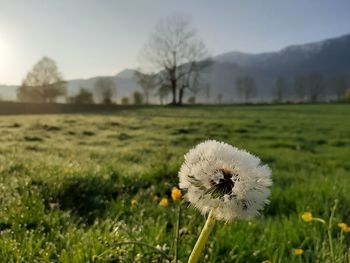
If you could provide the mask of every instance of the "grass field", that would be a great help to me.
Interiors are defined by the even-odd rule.
[[[258,106],[171,108],[152,107],[109,114],[0,116],[0,262],[167,262],[165,258],[173,256],[173,245],[176,217],[176,206],[170,199],[171,188],[178,183],[177,172],[183,161],[183,155],[192,147],[205,139],[217,139],[245,149],[258,156],[272,168],[274,184],[272,190],[271,202],[259,217],[249,222],[239,221],[228,224],[217,223],[208,243],[202,262],[262,262],[267,259],[273,262],[350,262],[350,234],[340,230],[338,222],[350,223],[350,105],[291,105],[287,106]],[[180,248],[179,255],[181,262],[186,262],[206,218],[183,202],[182,207]],[[306,210],[327,221],[327,225],[314,221],[308,223],[301,220],[301,216]],[[159,206],[159,200],[165,197],[169,198],[169,207]],[[330,227],[328,223],[336,199],[338,203]],[[302,248],[304,252],[301,256],[294,255],[292,250]]]

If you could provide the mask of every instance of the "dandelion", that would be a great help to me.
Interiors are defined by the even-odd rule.
[[[304,252],[304,250],[302,249],[293,249],[292,252],[294,255],[299,256],[303,254]]]
[[[138,204],[138,203],[137,199],[132,199],[131,202],[131,206],[132,208],[136,208]]]
[[[162,198],[160,202],[159,201],[159,205],[165,208],[167,208],[169,205],[168,199],[166,198]]]
[[[269,187],[272,185],[271,172],[267,165],[261,165],[260,159],[244,150],[240,150],[225,143],[211,140],[199,144],[185,155],[185,161],[181,167],[179,172],[180,188],[187,190],[186,197],[194,207],[200,210],[204,215],[211,211],[214,218],[218,220],[231,221],[236,218],[239,219],[248,219],[258,215],[263,206],[268,203],[267,199],[270,193]]]
[[[313,217],[311,212],[306,212],[302,214],[302,220],[306,222],[311,222],[313,218]]]
[[[199,144],[185,155],[185,160],[181,167],[179,172],[180,188],[187,191],[185,198],[196,208],[203,214],[209,213],[206,223],[190,257],[189,262],[197,262],[214,223],[216,220],[231,221],[235,219],[248,219],[258,215],[260,210],[268,203],[268,197],[271,193],[269,188],[272,184],[271,175],[271,171],[267,165],[262,165],[260,159],[244,150],[240,150],[226,143],[210,140]]]
[[[304,212],[301,216],[302,220],[305,222],[317,221],[322,223],[324,224],[326,223],[322,218],[314,217],[311,212]]]
[[[172,189],[171,196],[174,202],[181,200],[182,196],[182,194],[181,190],[176,187],[173,187]]]
[[[350,231],[350,227],[345,223],[339,223],[338,226],[339,228],[340,226],[341,230],[347,233],[349,233]]]

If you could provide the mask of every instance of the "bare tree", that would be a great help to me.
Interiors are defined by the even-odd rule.
[[[158,90],[157,94],[159,95],[160,103],[161,105],[164,104],[165,101],[167,101],[169,93],[171,92],[171,90],[169,86],[165,84],[163,84],[163,86],[162,84]]]
[[[246,103],[251,99],[256,96],[257,91],[256,88],[255,82],[253,78],[253,77],[246,75],[248,76],[238,77],[236,80],[236,88],[240,99]]]
[[[99,102],[105,104],[111,104],[116,94],[116,88],[114,83],[112,79],[108,77],[101,77],[96,80],[94,89],[95,93],[96,96]]]
[[[322,75],[318,73],[311,73],[306,76],[307,86],[308,86],[309,100],[312,102],[317,102],[320,98],[321,94],[322,96],[324,85],[324,79]]]
[[[204,86],[204,90],[206,98],[207,104],[211,103],[210,102],[210,93],[211,87],[209,83],[206,83]]]
[[[294,82],[294,87],[297,100],[305,101],[304,100],[306,99],[307,89],[307,85],[305,80],[305,76],[301,75],[303,76],[299,76],[295,77]]]
[[[138,84],[139,84],[142,89],[143,93],[143,97],[145,98],[145,103],[148,104],[149,104],[149,97],[151,92],[156,88],[157,84],[157,75],[155,74],[147,74],[143,73],[140,71],[135,71],[134,76],[134,78]]]
[[[186,86],[184,86],[180,87],[179,98],[180,105],[182,103],[185,89],[187,88],[192,94],[192,96],[188,99],[191,99],[191,104],[195,104],[197,96],[205,87],[206,86],[201,83],[200,74],[193,74],[191,81],[190,79],[190,84],[189,84]]]
[[[59,71],[55,61],[47,57],[43,57],[40,61],[36,63],[23,80],[21,85],[17,91],[17,95],[18,99],[22,101],[45,102],[54,102],[58,97],[66,95],[66,82]]]
[[[320,98],[323,92],[324,86],[324,79],[322,75],[318,73],[309,73],[296,77],[295,82],[295,90],[298,98],[303,100],[307,100],[306,99],[310,102],[317,102]]]
[[[334,78],[333,81],[332,85],[336,95],[337,95],[338,100],[340,100],[344,99],[347,87],[347,79],[346,75],[342,75],[344,74],[340,75],[339,75]]]
[[[284,77],[280,77],[276,79],[275,86],[273,90],[274,97],[277,102],[283,102],[283,101],[285,98],[288,88],[288,82],[286,78]]]
[[[192,28],[188,19],[181,16],[171,16],[159,21],[149,41],[144,50],[143,57],[155,70],[160,72],[159,76],[160,76],[162,83],[170,86],[172,94],[172,104],[181,104],[185,89],[190,87],[195,77],[194,76],[201,73],[203,69],[210,64],[203,61],[208,60],[208,53],[202,41],[197,36],[196,31]]]

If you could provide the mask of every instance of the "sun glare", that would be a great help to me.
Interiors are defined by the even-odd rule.
[[[7,71],[9,66],[10,66],[11,60],[11,48],[9,43],[6,38],[5,38],[2,36],[0,36],[0,73],[6,72]]]

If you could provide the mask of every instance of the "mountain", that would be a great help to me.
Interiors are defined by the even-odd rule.
[[[215,57],[214,60],[224,63],[236,64],[242,67],[271,70],[276,70],[282,72],[290,73],[290,70],[303,71],[321,71],[320,73],[336,72],[350,69],[350,34],[339,37],[317,42],[299,45],[293,45],[276,52],[272,52],[256,54],[250,54],[238,52],[229,52]]]
[[[273,97],[272,89],[273,90],[277,77],[285,77],[289,83],[288,99],[294,99],[294,92],[293,85],[295,77],[302,74],[311,73],[317,73],[323,75],[325,86],[323,93],[325,99],[331,99],[335,97],[334,92],[331,88],[331,84],[334,77],[341,74],[345,74],[348,79],[348,85],[350,88],[350,34],[343,36],[312,43],[297,45],[292,45],[275,52],[270,52],[254,54],[244,53],[235,51],[226,53],[213,57],[214,62],[202,79],[202,84],[210,86],[210,102],[215,102],[219,94],[222,94],[223,102],[232,102],[239,101],[237,92],[235,86],[236,79],[241,76],[249,75],[254,78],[257,88],[257,97],[256,101],[271,101]],[[119,102],[122,97],[131,97],[134,91],[140,91],[140,88],[133,78],[134,73],[134,69],[126,69],[115,75],[107,77],[112,79],[117,88],[117,97]],[[85,88],[92,91],[95,83],[98,77],[94,77],[87,79],[80,79],[70,80],[67,87],[69,97],[77,94],[80,88]],[[0,96],[4,99],[15,99],[16,87],[12,86],[0,86]],[[198,94],[197,101],[202,102],[208,102],[207,94],[203,91]],[[157,98],[153,98],[153,102],[158,102]]]
[[[292,85],[295,77],[302,74],[313,73],[321,74],[324,78],[325,82],[325,87],[322,94],[327,98],[333,98],[334,94],[330,86],[333,78],[341,74],[347,75],[349,84],[350,72],[350,34],[339,37],[317,42],[299,45],[293,45],[279,50],[281,51],[256,54],[251,54],[239,52],[231,52],[219,55],[214,58],[215,64],[213,65],[212,72],[207,78],[212,87],[219,87],[218,92],[222,93],[226,98],[238,98],[235,89],[235,80],[238,76],[245,75],[249,75],[253,77],[257,85],[258,93],[259,98],[263,100],[271,100],[272,96],[272,89],[277,78],[281,76],[285,77],[289,82],[289,96],[291,99],[294,92]]]

